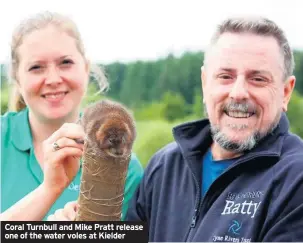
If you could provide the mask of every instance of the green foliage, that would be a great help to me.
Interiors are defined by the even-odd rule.
[[[197,90],[195,92],[194,98],[194,102],[192,106],[192,114],[197,117],[202,118],[204,117],[204,113],[203,100],[201,89]]]
[[[2,86],[1,89],[1,115],[3,115],[6,111],[7,113],[9,101],[9,89],[8,85],[4,84],[5,85],[0,85]]]
[[[109,96],[114,98],[120,100],[121,97],[120,96],[122,88],[122,82],[125,78],[125,73],[127,66],[126,64],[116,62],[106,66],[106,72],[109,80],[108,80],[110,84],[110,87],[107,93]]]
[[[303,138],[303,121],[302,123],[303,117],[303,99],[296,90],[293,93],[290,101],[288,107],[287,115],[289,119],[291,127],[291,131],[296,134]]]
[[[170,92],[166,92],[163,96],[163,101],[162,101],[164,106],[163,111],[164,119],[170,122],[171,122],[184,117],[189,114],[189,108],[184,99],[180,94]]]
[[[140,108],[135,109],[135,115],[136,119],[141,120],[165,120],[169,122],[172,122],[179,119],[182,119],[190,114],[191,114],[191,110],[190,106],[186,103],[184,99],[180,94],[171,92],[166,92],[163,96],[161,101],[139,106]]]
[[[303,94],[303,51],[296,51],[294,52],[295,66],[294,74],[296,77],[296,84],[295,88],[302,96]]]
[[[179,94],[182,96],[186,103],[191,104],[193,103],[193,94],[196,89],[200,89],[201,83],[201,67],[203,59],[203,52],[198,52],[194,53],[188,52],[178,58],[170,54],[166,58],[153,61],[140,61],[132,62],[127,64],[115,63],[106,66],[110,87],[109,96],[117,98],[119,101],[132,107],[140,105],[144,103],[158,102],[162,99],[164,94],[168,91]]]
[[[88,86],[86,94],[83,99],[81,105],[82,110],[84,108],[90,104],[98,101],[104,98],[104,95],[101,95],[98,88],[99,88],[97,84],[92,82],[90,82]]]
[[[154,102],[149,104],[143,105],[139,108],[135,110],[135,119],[141,121],[148,120],[159,120],[164,119],[164,109],[165,105],[163,103],[159,102]]]
[[[140,121],[136,123],[137,131],[137,137],[135,141],[134,147],[134,151],[138,156],[144,168],[154,153],[160,149],[164,146],[173,141],[172,128],[174,124],[159,120],[154,120],[152,121]]]

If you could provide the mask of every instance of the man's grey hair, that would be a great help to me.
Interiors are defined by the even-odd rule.
[[[241,17],[229,18],[225,20],[218,26],[216,31],[211,39],[210,47],[211,46],[216,43],[216,42],[223,33],[250,33],[263,36],[271,36],[276,39],[281,50],[282,55],[284,59],[284,80],[285,80],[294,73],[293,72],[295,66],[293,54],[287,39],[283,30],[274,22],[264,17],[254,16],[250,16],[246,17]],[[204,62],[204,66],[207,61],[208,50],[206,50],[205,55]]]

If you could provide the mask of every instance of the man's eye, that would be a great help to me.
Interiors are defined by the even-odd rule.
[[[267,81],[263,78],[259,77],[255,77],[251,79],[254,81],[259,82],[263,82]]]
[[[229,75],[223,74],[225,75],[219,75],[219,78],[222,79],[229,79],[233,78]]]

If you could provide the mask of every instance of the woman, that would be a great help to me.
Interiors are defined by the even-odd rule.
[[[2,130],[1,157],[1,213],[10,208],[8,219],[24,219],[24,214],[16,211],[24,206],[29,210],[40,210],[44,212],[31,213],[27,215],[26,220],[38,220],[45,219],[50,215],[70,204],[78,198],[81,172],[79,168],[79,158],[82,152],[83,145],[75,143],[74,138],[83,139],[84,134],[80,126],[74,123],[79,119],[81,102],[86,92],[91,72],[90,65],[85,55],[84,48],[80,35],[74,23],[66,17],[53,13],[43,13],[21,23],[13,34],[11,52],[11,76],[19,93],[13,104],[16,111],[5,114],[1,119]],[[126,213],[128,202],[142,177],[143,169],[135,154],[132,154],[125,186],[125,196],[122,211],[122,216]],[[92,74],[99,79],[101,91],[105,90],[108,85],[101,70],[100,70]],[[41,210],[40,204],[44,204]]]

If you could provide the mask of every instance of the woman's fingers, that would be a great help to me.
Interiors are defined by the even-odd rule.
[[[62,150],[64,148],[70,147],[73,148],[77,148],[81,150],[83,150],[84,144],[84,140],[85,134],[82,127],[80,125],[71,123],[65,123],[61,128],[51,135],[48,139],[43,142],[43,148],[44,154],[54,153],[54,152]],[[61,156],[60,157],[64,156],[63,155],[62,153],[68,153],[68,151],[63,150],[65,151],[61,152]]]
[[[83,141],[85,137],[85,133],[82,126],[72,123],[65,123],[55,132],[46,140],[47,143],[52,144],[58,140],[63,137],[65,137],[76,140],[81,141]]]
[[[78,148],[83,150],[84,145],[80,143],[78,143],[73,139],[71,139],[66,137],[63,137],[59,138],[56,142],[57,150],[67,147],[71,147]],[[54,143],[52,146],[52,149],[54,149]]]
[[[67,157],[72,156],[78,158],[82,157],[83,149],[76,148],[70,147],[64,147],[62,148],[61,148],[53,154],[53,161],[62,161]]]

